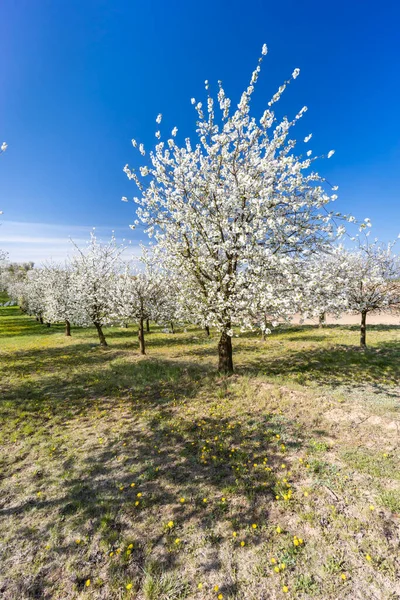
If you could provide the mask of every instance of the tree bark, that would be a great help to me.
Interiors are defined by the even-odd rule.
[[[149,319],[146,319],[146,332],[149,333],[150,331],[150,324]]]
[[[103,347],[107,347],[108,345],[105,338],[104,334],[102,330],[102,326],[97,322],[94,323],[94,324],[96,328],[101,346]]]
[[[367,311],[362,311],[361,314],[361,318],[360,339],[360,346],[363,348],[367,347],[366,346],[366,319]]]
[[[142,317],[139,321],[138,337],[139,343],[140,352],[143,356],[144,355],[146,354],[145,349],[144,327],[144,320]]]
[[[322,328],[326,323],[326,313],[324,312],[319,315],[319,327]]]
[[[65,322],[65,336],[70,337],[71,335],[71,325],[68,319],[66,319]]]
[[[47,321],[46,325],[48,328],[52,325],[48,322]]]
[[[43,319],[40,315],[39,320],[40,324],[41,324],[45,323],[43,321]]]
[[[210,335],[210,329],[208,325],[205,326],[205,331],[208,338]]]
[[[171,332],[174,334],[175,333],[174,328],[174,324],[172,320],[170,323]]]
[[[218,346],[219,363],[218,368],[219,371],[228,374],[233,372],[232,342],[231,337],[227,335],[227,330],[223,330],[221,334],[220,340]],[[231,327],[227,327],[228,330]]]

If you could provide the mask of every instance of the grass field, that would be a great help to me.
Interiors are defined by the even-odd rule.
[[[1,485],[0,490],[0,596],[3,600],[80,598],[157,600],[210,599],[266,600],[283,598],[350,599],[391,599],[400,598],[400,464],[399,437],[400,327],[374,326],[368,333],[369,349],[363,353],[357,347],[359,335],[357,327],[287,327],[277,330],[264,343],[254,334],[234,338],[235,375],[227,378],[215,373],[217,336],[208,339],[198,330],[165,334],[155,327],[147,337],[147,357],[137,354],[136,327],[105,329],[109,348],[99,349],[94,330],[73,329],[71,338],[64,337],[62,326],[44,327],[15,307],[0,308]]]

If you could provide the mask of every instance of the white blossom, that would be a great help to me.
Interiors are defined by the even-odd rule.
[[[220,369],[232,370],[231,341],[235,325],[244,330],[264,326],[265,318],[275,320],[287,317],[299,303],[299,285],[295,267],[312,252],[326,252],[337,235],[336,222],[342,215],[331,218],[325,207],[332,200],[324,188],[324,178],[309,170],[311,160],[294,155],[295,142],[289,138],[289,131],[308,108],[304,106],[291,122],[286,117],[279,121],[271,109],[267,109],[258,124],[250,115],[250,101],[256,78],[252,76],[252,83],[243,92],[237,109],[230,113],[230,104],[220,82],[216,105],[221,109],[221,121],[213,118],[213,105],[207,100],[208,114],[204,115],[201,103],[192,98],[199,116],[197,123],[197,144],[192,144],[187,136],[184,146],[158,144],[150,156],[150,180],[146,188],[142,186],[136,214],[156,241],[155,252],[164,268],[174,279],[178,309],[194,324],[217,327],[221,335],[219,347]],[[270,106],[279,100],[290,81],[286,81],[272,98]]]

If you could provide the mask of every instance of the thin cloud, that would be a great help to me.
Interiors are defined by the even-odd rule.
[[[126,228],[92,227],[88,226],[66,225],[12,221],[7,221],[2,219],[0,227],[0,248],[8,252],[10,260],[14,262],[23,262],[32,261],[37,264],[49,261],[62,261],[73,255],[76,250],[71,242],[71,238],[76,245],[84,247],[93,231],[100,240],[109,240],[113,232],[118,242],[130,243],[129,236],[130,230]],[[138,255],[140,250],[138,245],[129,244],[127,252]]]

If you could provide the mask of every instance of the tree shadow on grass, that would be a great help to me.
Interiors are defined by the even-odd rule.
[[[51,335],[62,332],[65,326],[61,324],[54,324],[49,327],[45,324],[42,324],[33,317],[22,313],[18,307],[11,307],[9,308],[0,308],[0,338],[4,338],[20,336],[39,335]]]
[[[5,566],[24,540],[30,539],[40,555],[47,540],[54,540],[44,555],[48,569],[60,569],[59,564],[68,564],[68,574],[61,569],[65,595],[84,591],[85,580],[107,575],[105,581],[93,597],[119,597],[115,587],[124,588],[126,581],[132,581],[138,590],[142,587],[144,574],[151,560],[155,560],[164,573],[175,569],[185,558],[185,545],[195,529],[198,543],[216,551],[211,559],[209,553],[202,563],[203,572],[218,569],[218,550],[221,543],[229,543],[233,553],[244,539],[247,545],[256,546],[263,544],[269,523],[269,508],[277,492],[274,471],[281,462],[280,443],[303,445],[296,424],[285,417],[250,408],[238,418],[235,411],[230,415],[222,393],[202,402],[201,408],[192,408],[197,396],[223,387],[223,381],[200,364],[146,359],[127,364],[117,361],[110,366],[110,378],[104,375],[104,369],[98,363],[89,372],[58,375],[53,383],[59,394],[46,399],[45,438],[50,439],[58,421],[72,416],[79,417],[80,428],[88,425],[93,417],[108,421],[100,442],[96,435],[75,450],[74,459],[61,448],[55,451],[51,471],[44,464],[42,476],[33,490],[1,498],[0,518],[9,521],[14,533]],[[7,395],[6,406],[24,407],[26,386],[20,383]],[[22,597],[30,591],[22,579],[7,580],[7,592],[18,591]],[[56,583],[47,581],[43,574],[43,595],[56,592]],[[47,383],[38,381],[35,398],[38,403],[47,389]],[[240,530],[240,540],[232,538],[232,528]],[[10,459],[10,476],[18,466]],[[33,418],[34,414],[25,414],[25,421]],[[251,523],[258,523],[257,531],[252,530]],[[83,542],[78,544],[74,538],[79,535]],[[27,485],[34,475],[27,473]],[[120,559],[113,558],[121,548]],[[55,481],[61,482],[54,492]],[[113,412],[119,405],[122,412]],[[130,543],[134,547],[127,555]]]
[[[268,356],[267,351],[265,354],[259,353],[256,359],[244,357],[238,369],[238,373],[243,372],[261,373],[267,376],[284,376],[300,382],[312,381],[326,385],[334,386],[347,384],[358,385],[383,383],[388,384],[398,384],[400,380],[400,343],[387,341],[377,343],[372,347],[365,350],[351,346],[337,345],[331,348],[318,348],[295,350],[290,351],[281,356]]]

